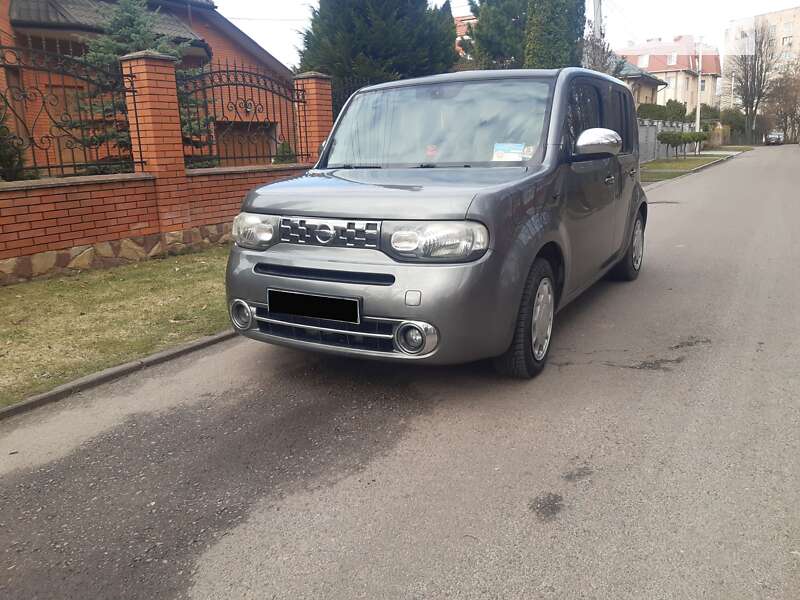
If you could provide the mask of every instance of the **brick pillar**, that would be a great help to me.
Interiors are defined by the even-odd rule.
[[[16,45],[10,21],[10,0],[0,0],[0,45],[12,46]],[[9,86],[5,67],[0,66],[0,93],[5,94]],[[8,125],[14,118],[9,118],[6,123]]]
[[[298,123],[301,139],[307,142],[311,160],[315,162],[319,156],[319,146],[328,137],[333,125],[333,111],[331,77],[315,72],[306,72],[295,77],[295,85],[297,90],[303,92],[305,97],[305,118],[303,118],[302,109],[298,112]]]
[[[148,173],[157,178],[155,182],[160,229],[163,233],[184,229],[191,225],[190,208],[186,198],[186,173],[184,162],[180,117],[175,74],[176,58],[151,51],[144,51],[123,56],[120,60],[124,75],[133,75],[133,88],[136,92],[127,94],[128,114],[134,160],[142,163],[136,165],[136,171]]]
[[[11,0],[0,0],[0,44],[8,46],[12,46],[15,45],[14,32],[10,20],[10,8]]]

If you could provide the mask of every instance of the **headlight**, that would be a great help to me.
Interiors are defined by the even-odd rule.
[[[383,247],[391,255],[401,260],[433,262],[463,262],[477,259],[487,251],[489,240],[489,233],[486,227],[480,223],[469,221],[409,222],[384,221],[382,229]]]
[[[278,242],[279,237],[280,217],[276,216],[250,213],[241,213],[233,220],[232,235],[236,244],[244,248],[260,250],[265,249]]]

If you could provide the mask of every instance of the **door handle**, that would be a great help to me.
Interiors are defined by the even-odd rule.
[[[630,177],[635,178],[635,177],[637,173],[637,169],[633,168],[635,169],[631,169],[629,172]]]
[[[615,183],[616,179],[613,175],[609,175],[609,176],[605,178],[604,183],[607,185],[612,185]]]

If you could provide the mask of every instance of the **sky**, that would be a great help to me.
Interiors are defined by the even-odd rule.
[[[744,18],[771,11],[800,6],[799,0],[725,0],[602,0],[607,36],[614,49],[623,49],[630,42],[638,43],[657,37],[667,40],[679,35],[702,36],[705,43],[722,48],[725,29],[729,21]],[[298,63],[298,48],[302,43],[301,31],[307,27],[315,0],[215,0],[219,11],[287,66],[292,67]],[[454,15],[469,14],[468,0],[450,0]],[[587,17],[593,15],[593,0],[587,0]],[[432,0],[432,4],[441,4],[444,0]]]

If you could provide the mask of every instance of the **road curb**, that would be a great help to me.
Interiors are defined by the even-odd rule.
[[[744,152],[740,152],[740,153],[720,158],[717,160],[712,162],[695,168],[677,177],[656,182],[648,185],[646,183],[645,191],[649,191],[690,176],[719,164],[730,160],[744,154]]]
[[[205,337],[181,346],[169,349],[120,365],[112,367],[67,383],[48,391],[31,397],[16,404],[0,409],[0,422],[4,419],[30,411],[41,406],[57,402],[71,395],[117,379],[144,368],[157,365],[232,338],[238,335],[232,329],[221,333]]]

